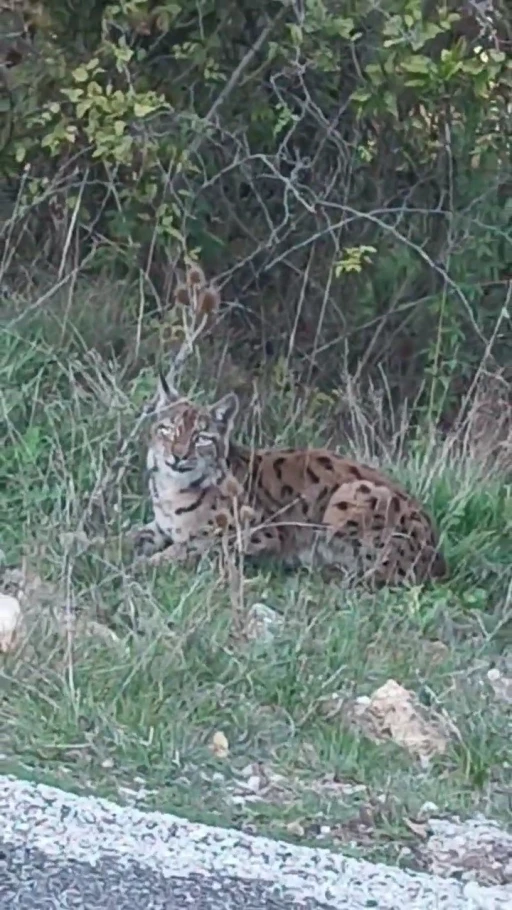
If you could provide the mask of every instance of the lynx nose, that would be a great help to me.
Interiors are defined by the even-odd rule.
[[[191,451],[190,440],[182,436],[183,437],[175,437],[172,447],[172,452],[176,459],[185,459],[191,455]]]

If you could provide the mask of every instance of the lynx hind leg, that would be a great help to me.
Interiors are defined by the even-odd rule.
[[[245,554],[250,556],[267,555],[279,555],[282,551],[282,544],[278,528],[270,524],[266,524],[248,532],[244,544],[244,550]]]
[[[436,556],[436,549],[432,529],[428,520],[405,496],[390,488],[363,481],[358,481],[340,485],[331,498],[326,509],[324,520],[331,530],[333,551],[332,558],[336,557],[336,552],[346,539],[352,539],[357,546],[358,573],[377,586],[420,582],[435,573],[435,567],[441,558]]]
[[[369,481],[360,480],[343,483],[335,490],[327,504],[323,519],[326,524],[338,528],[360,532],[370,529],[379,530],[391,529],[395,526],[402,511],[404,498],[396,492],[383,485],[378,485]]]
[[[261,522],[260,516],[251,507],[244,505],[240,511],[240,538],[244,555],[252,557],[257,557],[261,555],[279,555],[282,550],[281,538],[278,527],[270,523]]]
[[[332,567],[336,566],[351,576],[368,579],[377,584],[393,583],[398,571],[396,546],[393,541],[393,530],[396,526],[402,506],[401,497],[393,491],[366,481],[353,481],[339,485],[327,505],[323,518],[327,533],[327,541],[318,547],[320,560]]]

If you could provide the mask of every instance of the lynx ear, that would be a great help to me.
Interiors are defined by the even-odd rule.
[[[164,372],[160,369],[159,374],[157,392],[157,409],[162,408],[177,401],[180,397],[179,392],[171,385],[170,385]]]
[[[220,429],[225,431],[229,429],[238,411],[239,405],[239,400],[236,394],[232,392],[226,395],[209,408],[215,422]]]

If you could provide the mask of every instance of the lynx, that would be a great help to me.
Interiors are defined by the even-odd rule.
[[[250,449],[232,440],[233,423],[238,409],[238,397],[231,392],[209,407],[200,406],[185,398],[161,375],[156,413],[146,460],[154,520],[135,534],[136,553],[153,561],[185,559],[204,552],[214,541],[218,530],[244,525],[244,533],[237,538],[247,556],[272,554],[288,566],[324,567],[379,586],[422,582],[430,578],[442,578],[447,571],[432,519],[417,501],[391,479],[374,468],[323,449]]]

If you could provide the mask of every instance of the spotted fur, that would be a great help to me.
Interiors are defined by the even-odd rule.
[[[328,567],[355,578],[363,578],[379,585],[421,581],[446,575],[446,566],[432,520],[423,507],[396,483],[376,469],[323,449],[252,450],[231,441],[232,424],[238,408],[237,396],[231,393],[209,408],[199,406],[183,398],[161,378],[158,407],[146,459],[154,520],[136,535],[136,552],[153,559],[182,559],[205,551],[212,543],[219,528],[234,528],[241,515],[246,527],[242,547],[247,555],[273,554],[290,566]]]

